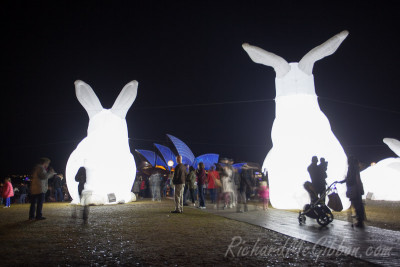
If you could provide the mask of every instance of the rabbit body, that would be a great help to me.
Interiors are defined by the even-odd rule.
[[[398,191],[400,187],[400,157],[390,158],[384,159],[380,161],[374,165],[369,167],[361,172],[361,176],[364,187],[364,197],[366,197],[367,193],[372,193],[372,199],[376,200],[393,201],[400,201],[400,197]],[[393,151],[398,156],[400,156],[400,142],[398,140],[390,138],[385,138],[384,141]]]
[[[121,93],[112,109],[104,109],[98,106],[97,100],[93,102],[94,92],[83,96],[78,96],[78,98],[89,114],[88,136],[84,138],[72,153],[67,163],[66,175],[68,188],[74,204],[80,203],[84,205],[94,204],[95,205],[121,203],[132,201],[133,194],[130,192],[135,179],[136,173],[136,167],[133,155],[130,152],[127,127],[125,117],[126,113],[136,96],[137,81],[132,84],[124,88],[126,94]],[[78,182],[74,179],[80,166],[86,168],[86,181],[80,198],[78,191]],[[79,85],[90,92],[91,88],[87,85],[79,81]],[[116,201],[109,202],[109,194],[115,194]],[[116,105],[118,101],[121,103],[121,99],[125,101],[118,105]],[[126,101],[128,97],[134,98],[128,101]]]
[[[268,171],[271,204],[276,208],[287,209],[301,209],[305,203],[309,203],[309,196],[303,188],[304,182],[311,180],[307,169],[313,156],[324,157],[329,163],[327,173],[328,177],[326,181],[328,185],[334,181],[343,179],[347,170],[347,158],[342,147],[332,131],[328,119],[320,109],[314,85],[314,78],[312,74],[313,57],[317,54],[319,60],[323,54],[327,55],[338,47],[345,36],[335,36],[319,47],[312,50],[298,63],[287,63],[283,58],[253,46],[244,43],[243,47],[254,62],[274,67],[277,75],[275,80],[276,86],[276,115],[272,128],[271,135],[273,146],[267,155],[262,168]],[[349,202],[345,196],[346,189],[344,185],[338,185],[338,190],[345,208],[349,207]],[[320,52],[326,50],[327,45],[331,50]],[[338,37],[342,38],[338,44]],[[331,42],[335,42],[333,47]]]

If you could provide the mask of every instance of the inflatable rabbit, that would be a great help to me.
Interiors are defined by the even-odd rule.
[[[66,169],[66,180],[69,192],[72,198],[72,204],[93,205],[123,203],[135,200],[131,190],[136,174],[136,167],[134,158],[130,151],[127,126],[125,118],[126,114],[136,97],[138,84],[136,80],[129,83],[123,88],[111,109],[104,109],[96,95],[90,86],[79,80],[75,82],[76,96],[89,115],[88,136],[83,139],[72,153],[69,158]],[[78,182],[74,181],[79,168],[84,167],[86,171],[86,182],[80,197],[78,193]]]
[[[273,67],[276,73],[275,83],[276,87],[276,116],[272,128],[271,136],[273,145],[264,162],[263,169],[268,170],[271,203],[275,208],[288,209],[300,209],[311,200],[303,187],[304,182],[311,180],[306,168],[311,162],[312,156],[323,157],[329,162],[327,173],[328,174],[327,183],[343,179],[347,170],[347,158],[342,147],[332,132],[329,121],[320,109],[314,87],[314,79],[312,73],[313,66],[316,61],[334,53],[341,43],[348,36],[348,31],[343,31],[309,52],[303,57],[299,63],[288,63],[281,57],[249,44],[243,44],[243,48],[254,62]],[[344,185],[338,185],[338,190],[345,208],[349,207],[349,202],[345,196],[346,189]]]
[[[365,198],[368,193],[372,193],[372,198],[376,200],[395,201],[400,201],[400,196],[399,192],[400,184],[400,157],[395,158],[388,158],[380,161],[376,164],[368,168],[361,172],[361,178],[364,186]],[[388,145],[391,150],[397,155],[400,156],[400,141],[390,138],[386,138],[382,141]]]

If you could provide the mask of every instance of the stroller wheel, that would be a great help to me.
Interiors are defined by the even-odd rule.
[[[301,214],[299,211],[299,218],[298,216],[299,223],[300,225],[306,222],[306,216]]]
[[[328,215],[326,214],[323,215],[317,218],[317,223],[321,225],[321,226],[325,226],[328,225],[331,221]],[[333,217],[332,215],[332,219],[333,221]]]
[[[325,215],[327,215],[329,222],[329,223],[333,221],[334,217],[332,213],[328,213]]]

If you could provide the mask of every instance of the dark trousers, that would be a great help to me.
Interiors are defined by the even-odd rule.
[[[216,202],[216,188],[210,188],[209,191],[210,191],[211,203],[215,204]]]
[[[63,201],[62,189],[60,188],[55,188],[55,197],[56,201],[60,202]]]
[[[198,185],[199,202],[199,204],[200,207],[205,207],[204,194],[204,185]]]
[[[361,195],[354,199],[350,199],[351,203],[352,204],[354,208],[356,213],[357,221],[361,223],[364,221],[365,217],[365,213],[364,206],[363,204]]]
[[[43,203],[45,198],[45,194],[43,193],[39,194],[31,195],[30,201],[31,203],[29,214],[29,218],[31,219],[35,218],[35,208],[36,210],[36,218],[41,218],[42,216],[42,211]]]
[[[195,190],[193,189],[189,189],[191,199],[192,203],[195,203]]]

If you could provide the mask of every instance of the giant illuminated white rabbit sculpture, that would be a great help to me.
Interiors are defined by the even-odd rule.
[[[89,124],[87,137],[83,139],[72,153],[69,158],[66,169],[66,180],[69,192],[72,198],[72,203],[76,204],[80,203],[84,205],[88,205],[92,204],[96,205],[120,203],[128,202],[134,200],[134,195],[130,192],[136,176],[136,167],[134,158],[130,151],[127,126],[125,118],[126,114],[136,97],[138,84],[136,80],[129,83],[123,88],[111,109],[104,109],[96,95],[90,86],[79,80],[75,82],[76,96],[89,115]],[[86,168],[86,181],[81,197],[79,197],[78,190],[78,182],[75,181],[75,177],[80,166]]]
[[[365,198],[368,193],[372,193],[372,198],[376,200],[395,201],[400,201],[400,196],[399,192],[400,184],[400,141],[392,138],[384,138],[383,141],[398,157],[392,158],[387,158],[380,161],[376,164],[367,168],[361,172],[361,178],[364,186]]]
[[[314,79],[312,73],[313,66],[316,61],[334,53],[341,43],[348,36],[348,31],[343,31],[309,52],[303,57],[299,63],[289,63],[281,57],[249,44],[243,44],[243,48],[254,62],[273,67],[276,73],[275,83],[276,87],[276,116],[272,128],[271,136],[273,145],[264,162],[263,166],[268,172],[271,204],[276,208],[287,209],[300,209],[309,201],[309,197],[303,186],[304,182],[311,179],[306,169],[311,162],[312,156],[324,157],[329,163],[327,172],[328,176],[327,183],[343,179],[347,169],[347,158],[342,147],[332,132],[329,121],[320,109],[314,87]],[[345,185],[339,185],[338,189],[345,208],[350,205],[345,195]]]

